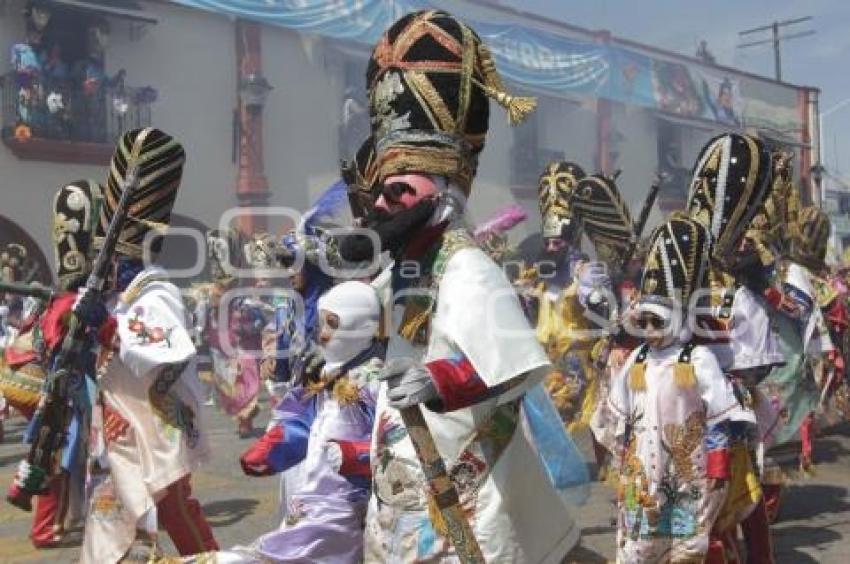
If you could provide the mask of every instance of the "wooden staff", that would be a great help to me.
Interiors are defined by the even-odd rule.
[[[419,406],[416,405],[399,410],[428,483],[430,492],[445,522],[449,537],[461,562],[465,564],[477,564],[485,562],[479,545],[460,505],[458,492],[449,478],[444,462],[441,457]]]

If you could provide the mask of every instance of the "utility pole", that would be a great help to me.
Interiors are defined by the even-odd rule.
[[[780,35],[780,28],[812,20],[811,16],[804,17],[781,21],[775,21],[771,24],[739,32],[740,37],[760,32],[770,31],[772,36],[770,39],[765,39],[744,43],[737,46],[739,48],[744,48],[767,44],[772,44],[774,51],[775,77],[777,81],[782,81],[781,62],[781,42],[789,39],[812,35],[816,32],[811,30],[783,35]]]

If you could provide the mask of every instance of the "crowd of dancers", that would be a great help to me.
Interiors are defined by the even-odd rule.
[[[40,549],[61,545],[69,523],[84,522],[82,562],[563,562],[581,538],[575,507],[585,500],[590,469],[611,486],[617,502],[617,562],[774,562],[769,525],[777,518],[783,484],[815,471],[817,430],[850,418],[850,394],[844,378],[850,269],[826,264],[830,220],[821,209],[801,204],[790,154],[772,149],[754,134],[727,133],[711,138],[696,158],[686,206],[643,235],[657,185],[635,220],[612,175],[586,173],[577,162],[552,162],[540,176],[541,244],[530,255],[509,244],[507,232],[527,216],[516,204],[474,227],[464,213],[487,135],[491,99],[504,108],[513,126],[534,110],[534,100],[506,92],[487,47],[467,24],[442,11],[406,14],[386,31],[374,48],[366,73],[373,133],[292,231],[282,237],[217,230],[207,234],[210,281],[179,290],[156,261],[180,185],[186,152],[176,139],[155,127],[127,132],[118,143],[104,186],[93,180],[70,182],[53,199],[56,288],[28,285],[11,248],[3,256],[3,410],[26,417],[29,454],[20,463],[6,500],[34,514],[30,540]],[[269,532],[234,547],[220,548],[192,490],[191,474],[210,454],[204,413],[214,405],[233,418],[239,437],[253,438],[257,416],[269,423],[235,463],[249,476],[281,475],[268,495],[280,498],[279,521],[267,523]],[[596,464],[586,464],[572,438],[589,430]],[[163,554],[158,530],[168,533],[180,556]],[[800,438],[801,450],[790,458],[782,447]]]

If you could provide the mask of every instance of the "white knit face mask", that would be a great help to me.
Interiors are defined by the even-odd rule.
[[[351,281],[337,285],[319,299],[318,304],[322,326],[320,336],[324,341],[321,346],[325,361],[325,372],[334,373],[370,346],[375,338],[379,324],[380,308],[377,295],[370,285],[360,282]],[[328,326],[329,318],[335,316],[336,327]]]

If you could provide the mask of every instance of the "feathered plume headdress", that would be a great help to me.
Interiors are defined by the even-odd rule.
[[[512,203],[498,210],[495,214],[475,228],[474,233],[475,238],[480,241],[489,236],[503,234],[524,221],[528,218],[528,214],[524,208],[518,204]]]
[[[474,231],[474,237],[486,253],[497,262],[503,261],[515,251],[508,245],[507,232],[527,219],[528,215],[525,209],[515,203],[506,206],[497,211],[494,215],[476,227]]]

